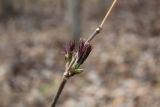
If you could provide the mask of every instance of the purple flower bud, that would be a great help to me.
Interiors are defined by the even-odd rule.
[[[84,50],[84,48],[85,42],[82,40],[80,40],[78,50],[78,56],[79,58],[82,54]]]
[[[64,49],[65,53],[65,60],[67,61],[71,61],[73,54],[74,50],[75,52],[75,48],[76,44],[75,41],[70,41],[65,47]]]
[[[76,45],[75,41],[71,41],[66,45],[64,50],[66,54],[68,54],[72,53],[75,49],[75,45]]]
[[[82,39],[79,44],[78,53],[78,61],[77,62],[79,66],[84,63],[85,59],[86,60],[92,49],[92,47],[89,43],[85,43]]]

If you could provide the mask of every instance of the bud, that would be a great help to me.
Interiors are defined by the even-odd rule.
[[[65,53],[65,57],[66,61],[71,61],[73,53],[74,53],[76,44],[75,41],[70,41],[65,47],[64,49]]]
[[[86,60],[92,49],[92,48],[91,44],[87,43],[85,43],[82,39],[79,44],[78,53],[78,57],[77,64],[76,68],[79,68],[80,65],[84,63],[85,59]]]
[[[77,47],[75,41],[68,42],[70,43],[66,46],[65,51],[65,58],[67,63],[66,64],[69,69],[68,74],[70,76],[72,76],[76,74],[81,74],[79,73],[83,72],[83,69],[80,69],[81,64],[82,65],[89,55],[92,49],[92,47],[90,43],[88,42],[83,41],[85,40],[80,40],[78,44],[78,45]],[[77,48],[79,49],[76,49]]]

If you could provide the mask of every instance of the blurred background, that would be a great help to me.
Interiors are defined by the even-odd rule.
[[[101,21],[112,2],[111,0],[0,0],[0,107],[49,107],[58,88],[65,66],[63,47],[66,42],[73,39],[86,38],[92,33]],[[104,26],[102,31],[92,42],[94,48],[88,59],[83,66],[85,72],[70,79],[67,84],[58,103],[57,107],[160,107],[160,0],[119,0]]]

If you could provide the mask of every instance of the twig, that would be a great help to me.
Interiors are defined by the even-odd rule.
[[[51,107],[55,107],[60,96],[62,91],[63,90],[66,83],[69,78],[75,74],[70,74],[70,70],[75,61],[74,58],[68,66],[67,66],[63,76],[63,78],[61,82],[55,97],[53,102],[51,106]],[[96,35],[100,33],[104,24],[104,23],[108,17],[112,10],[114,6],[117,1],[118,0],[114,0],[112,4],[106,14],[99,26],[99,27],[96,28],[96,29],[89,37],[85,42],[85,44],[86,44],[92,40]],[[79,54],[77,53],[76,53],[75,57]]]
[[[99,26],[100,27],[97,27],[95,31],[90,35],[86,42],[86,43],[91,41],[96,35],[100,33],[103,27],[105,21],[106,21],[112,10],[117,1],[118,0],[114,0],[112,4],[106,14]]]
[[[51,106],[51,107],[55,107],[59,98],[64,87],[67,81],[67,78],[65,77],[64,76],[61,82],[58,90],[55,97],[53,102]]]
[[[108,17],[112,10],[117,1],[118,0],[114,0],[109,9],[102,21],[99,27],[102,28],[104,24],[104,23]]]
[[[63,75],[63,77],[57,92],[53,102],[52,103],[51,107],[55,107],[60,96],[62,92],[62,90],[63,90],[66,83],[70,76],[69,73],[69,71],[74,61],[73,59],[72,61],[69,65],[70,66],[66,66],[66,70]],[[67,65],[69,64],[65,64]]]

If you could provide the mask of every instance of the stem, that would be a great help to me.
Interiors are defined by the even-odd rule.
[[[103,28],[100,27],[96,28],[96,29],[89,37],[86,41],[85,43],[89,42],[98,34],[99,34],[102,29]]]
[[[91,41],[94,37],[100,33],[103,27],[104,23],[107,19],[112,10],[114,6],[117,1],[118,0],[114,0],[111,5],[105,16],[99,26],[99,27],[96,28],[96,29],[89,37],[86,41],[86,43]]]
[[[60,96],[62,91],[63,90],[65,85],[67,81],[67,78],[64,76],[59,87],[53,102],[51,106],[51,107],[55,107]]]
[[[75,59],[73,59],[69,65],[68,64],[68,68],[67,66],[66,69],[63,75],[63,77],[57,92],[53,102],[51,106],[51,107],[55,107],[60,96],[62,92],[62,90],[63,90],[66,83],[70,76],[69,75],[69,71],[71,67],[74,63]]]
[[[53,102],[51,106],[51,107],[55,107],[60,96],[62,92],[62,90],[63,90],[66,83],[69,77],[73,76],[74,75],[70,75],[69,72],[69,71],[71,67],[74,63],[75,59],[74,58],[68,66],[67,66],[62,80],[57,92]],[[118,0],[114,0],[112,4],[106,14],[99,26],[99,27],[96,28],[96,29],[89,37],[86,41],[85,44],[91,41],[96,35],[100,33],[104,24],[104,23],[108,17],[112,10],[114,6],[117,1]]]
[[[111,5],[105,16],[102,21],[100,25],[99,26],[101,29],[103,27],[104,23],[110,14],[114,6],[117,1],[118,0],[114,0]]]

